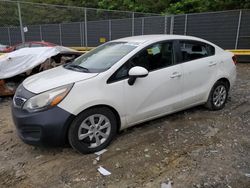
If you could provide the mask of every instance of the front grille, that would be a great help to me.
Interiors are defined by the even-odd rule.
[[[21,108],[26,101],[27,99],[21,97],[15,96],[14,99],[14,104],[16,107],[20,107]]]

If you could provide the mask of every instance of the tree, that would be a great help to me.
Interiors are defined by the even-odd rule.
[[[172,13],[172,14],[189,13],[196,13],[200,12],[217,11],[227,10],[240,9],[245,9],[250,8],[250,1],[248,0],[181,0],[181,1],[174,3],[170,4],[169,8],[166,8],[165,12]]]
[[[184,13],[189,13],[209,11],[220,11],[224,10],[243,9],[250,8],[250,0],[90,0],[92,1],[86,0],[80,0],[76,1],[72,0],[27,0],[25,1],[40,3],[56,4],[63,5],[78,6],[95,8],[99,8],[113,10],[134,11],[152,13],[169,13],[173,14]]]
[[[195,13],[212,11],[216,11],[238,9],[243,9],[250,8],[250,0],[90,0],[77,0],[79,1],[71,0],[22,0],[37,3],[41,3],[63,5],[81,7],[85,7],[98,8],[112,10],[132,11],[149,13],[166,14],[176,14]],[[64,8],[52,6],[45,6],[28,4],[21,3],[22,16],[24,25],[28,25],[52,23],[75,22],[84,21],[84,9],[70,8]],[[19,24],[17,4],[13,2],[13,3],[1,1],[0,4],[0,26],[18,25]],[[128,14],[124,13],[113,13],[101,10],[88,9],[88,20],[109,19],[128,17]]]

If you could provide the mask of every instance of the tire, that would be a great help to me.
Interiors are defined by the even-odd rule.
[[[84,111],[78,115],[72,123],[69,129],[68,134],[69,143],[74,149],[80,153],[85,154],[96,152],[101,150],[108,146],[113,139],[116,135],[117,131],[117,121],[115,116],[113,112],[109,108],[103,107],[99,107],[95,108],[92,108]]]
[[[208,109],[213,110],[218,110],[223,109],[227,100],[228,96],[229,87],[227,83],[222,81],[217,81],[214,85],[210,92],[207,102],[205,105]]]

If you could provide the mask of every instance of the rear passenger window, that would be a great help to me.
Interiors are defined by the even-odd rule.
[[[194,60],[206,57],[211,56],[215,54],[215,50],[214,47],[208,44],[194,41],[180,41],[180,50],[181,56],[179,60],[179,64],[181,62],[185,62]]]

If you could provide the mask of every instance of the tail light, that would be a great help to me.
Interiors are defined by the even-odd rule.
[[[232,59],[235,65],[237,64],[237,59],[235,55],[231,57],[233,58]]]

